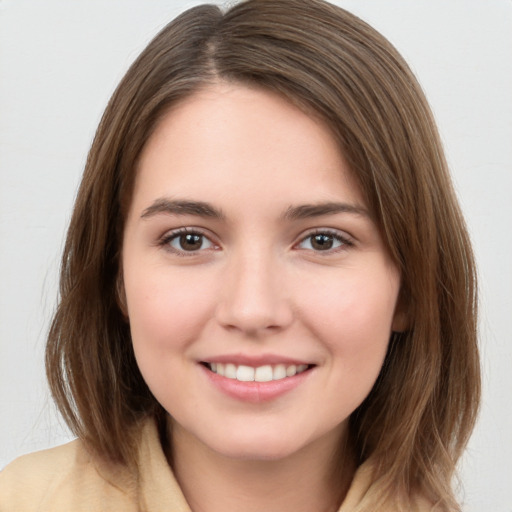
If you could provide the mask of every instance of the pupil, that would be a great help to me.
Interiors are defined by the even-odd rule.
[[[333,241],[332,236],[324,234],[318,234],[313,236],[312,241],[312,247],[319,250],[327,250],[333,247]]]
[[[188,251],[195,250],[200,248],[202,244],[202,236],[195,234],[185,234],[180,236],[180,244],[183,249]]]

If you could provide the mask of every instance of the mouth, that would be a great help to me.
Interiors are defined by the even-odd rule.
[[[292,377],[296,375],[301,374],[316,366],[311,364],[288,364],[264,365],[256,367],[231,363],[202,362],[201,364],[213,373],[225,378],[242,382],[266,382],[277,381]]]

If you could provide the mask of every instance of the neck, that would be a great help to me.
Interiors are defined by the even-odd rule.
[[[341,450],[340,434],[329,435],[291,455],[275,460],[252,460],[227,457],[213,451],[175,423],[172,428],[172,466],[185,497],[193,512],[223,512],[227,510],[244,510],[244,512],[283,512],[291,510],[295,512],[336,512],[347,492],[355,469],[353,459],[345,450]]]

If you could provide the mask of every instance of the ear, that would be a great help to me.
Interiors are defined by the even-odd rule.
[[[408,326],[408,322],[407,315],[402,311],[395,311],[395,312],[392,324],[392,331],[397,333],[401,333],[407,330]]]
[[[405,331],[410,327],[409,322],[409,317],[408,308],[406,305],[406,301],[405,294],[402,289],[399,294],[396,305],[391,328],[393,332],[401,333]]]
[[[116,296],[116,302],[120,310],[126,321],[129,321],[127,303],[123,277],[121,268],[117,274],[116,283],[116,288],[115,292]]]

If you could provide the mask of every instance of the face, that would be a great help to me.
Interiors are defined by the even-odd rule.
[[[165,116],[143,150],[124,234],[122,261],[127,308],[136,359],[150,390],[171,416],[176,428],[192,442],[229,457],[268,459],[285,457],[320,442],[337,443],[345,430],[348,417],[366,397],[378,376],[396,319],[395,308],[401,279],[387,252],[361,194],[328,128],[275,94],[238,85],[218,84],[201,91],[177,106]]]

